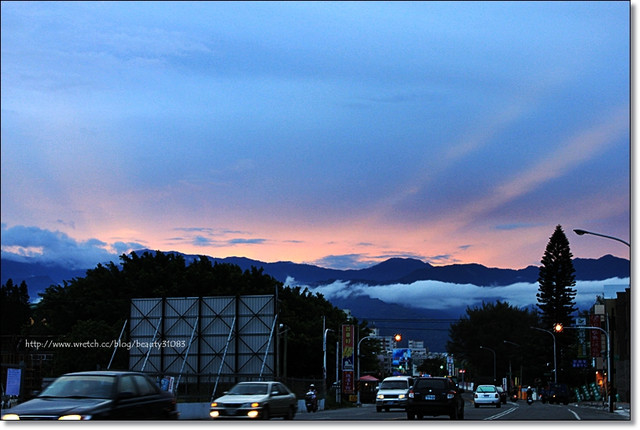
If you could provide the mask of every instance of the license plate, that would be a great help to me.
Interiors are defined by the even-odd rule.
[[[425,400],[436,400],[436,396],[434,395],[425,395]]]

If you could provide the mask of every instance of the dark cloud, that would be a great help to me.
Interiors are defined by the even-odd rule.
[[[59,231],[52,231],[35,227],[18,225],[8,228],[6,224],[2,224],[2,257],[8,259],[16,261],[35,261],[45,264],[63,264],[72,269],[79,269],[92,267],[101,262],[117,261],[120,255],[134,249],[144,247],[140,244],[132,242],[115,242],[110,244],[97,239],[91,239],[84,241],[78,241]]]

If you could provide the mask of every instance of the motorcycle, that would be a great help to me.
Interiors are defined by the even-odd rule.
[[[305,405],[308,413],[309,412],[317,412],[318,408],[317,395],[315,391],[308,391],[305,396]]]
[[[527,399],[527,403],[528,405],[532,405],[533,401],[532,397],[528,397]]]

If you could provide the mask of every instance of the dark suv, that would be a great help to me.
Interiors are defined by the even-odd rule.
[[[562,403],[566,405],[569,404],[570,398],[569,390],[566,384],[558,383],[551,383],[545,393],[543,397],[543,404],[547,401],[550,403],[555,403],[559,404]]]
[[[410,421],[416,418],[421,419],[426,415],[429,416],[448,415],[451,419],[464,419],[464,401],[461,396],[462,391],[450,378],[442,377],[422,377],[416,379],[414,384],[409,392],[407,406],[406,404],[407,417]]]

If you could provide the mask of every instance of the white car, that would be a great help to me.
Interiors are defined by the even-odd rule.
[[[216,419],[224,418],[253,419],[263,419],[267,420],[273,417],[281,417],[292,420],[297,411],[297,397],[285,385],[279,382],[272,381],[266,382],[256,381],[254,382],[240,382],[211,403],[210,412],[210,417]]]
[[[478,385],[475,390],[473,399],[474,403],[474,407],[477,408],[481,405],[488,405],[495,406],[500,409],[501,403],[500,395],[497,389],[494,385]]]
[[[381,412],[383,409],[388,412],[392,408],[398,408],[405,409],[407,402],[409,391],[414,382],[413,377],[403,376],[392,376],[384,379],[378,388],[376,396],[376,408],[377,412]]]

